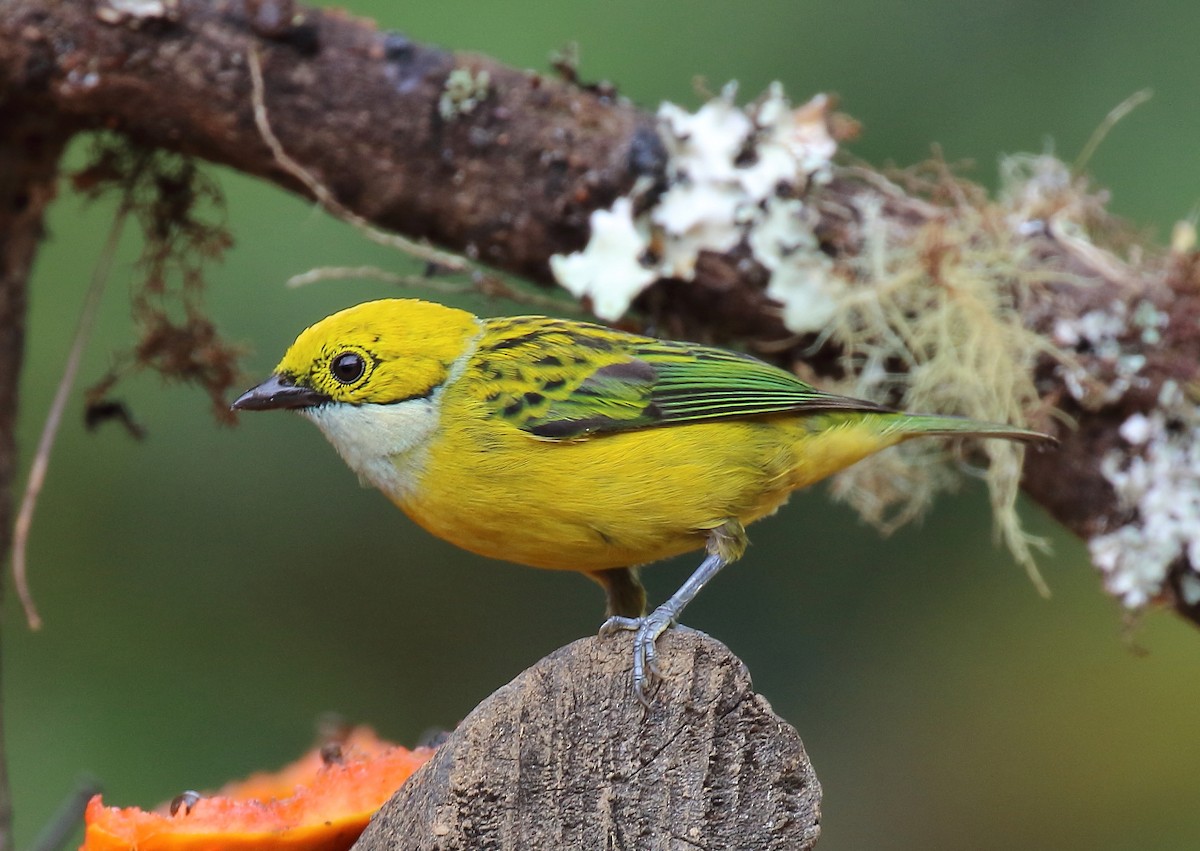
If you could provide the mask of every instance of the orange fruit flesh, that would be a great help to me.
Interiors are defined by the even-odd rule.
[[[85,816],[86,830],[82,851],[302,851],[343,851],[352,845],[377,809],[434,753],[430,747],[410,750],[380,741],[369,729],[357,728],[336,747],[316,748],[279,772],[255,774],[245,780],[229,784],[214,795],[202,797],[189,807],[183,803],[172,816],[169,804],[148,812],[139,808],[106,807],[98,795],[89,802]]]

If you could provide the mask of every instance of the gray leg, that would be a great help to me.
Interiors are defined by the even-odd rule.
[[[708,545],[709,554],[683,585],[665,602],[645,617],[612,616],[601,626],[600,637],[607,637],[621,630],[635,630],[633,653],[633,691],[639,702],[648,707],[647,690],[651,680],[660,676],[656,666],[656,641],[676,621],[683,610],[709,581],[725,566],[736,559],[744,549],[746,542],[744,530],[737,521],[730,521],[710,533]]]

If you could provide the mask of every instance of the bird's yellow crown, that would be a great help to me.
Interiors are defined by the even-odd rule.
[[[324,395],[332,401],[357,405],[368,403],[386,404],[426,396],[447,380],[451,367],[468,349],[470,341],[481,333],[481,321],[465,311],[415,299],[383,299],[360,304],[319,321],[301,333],[276,367],[276,373]]]

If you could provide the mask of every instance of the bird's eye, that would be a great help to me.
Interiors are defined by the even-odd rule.
[[[365,361],[359,353],[347,352],[336,356],[330,363],[330,371],[337,380],[344,384],[351,384],[361,378],[365,370]]]

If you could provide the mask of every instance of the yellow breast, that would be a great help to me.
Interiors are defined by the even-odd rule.
[[[442,398],[438,434],[428,445],[416,486],[403,495],[392,494],[398,505],[427,530],[461,547],[489,557],[545,568],[591,570],[642,564],[703,547],[707,532],[733,517],[745,525],[775,511],[792,492],[884,446],[875,430],[857,427],[846,415],[803,419],[792,416],[691,423],[598,435],[574,441],[549,441],[533,437],[505,421],[489,416],[469,395],[449,387]]]

